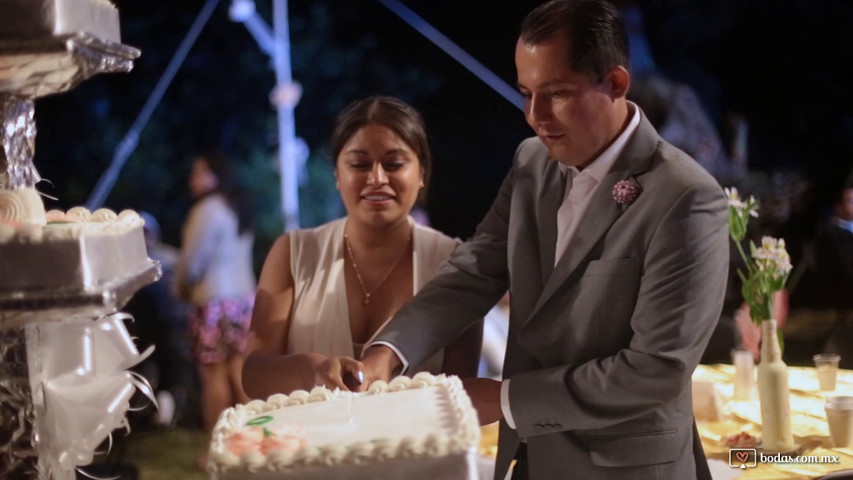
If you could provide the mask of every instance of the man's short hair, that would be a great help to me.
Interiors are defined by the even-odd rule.
[[[569,67],[574,71],[589,75],[595,82],[600,82],[608,71],[617,66],[622,66],[629,70],[629,51],[627,31],[620,13],[612,4],[605,0],[552,0],[536,8],[527,15],[522,24],[519,38],[525,45],[535,45],[555,35],[564,34],[569,41]]]

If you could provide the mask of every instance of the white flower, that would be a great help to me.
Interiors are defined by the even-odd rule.
[[[748,215],[757,218],[758,216],[756,199],[751,194],[747,201],[741,200],[738,190],[734,187],[729,188],[724,188],[724,191],[728,199],[728,205],[736,210],[739,215],[743,216]]]
[[[755,248],[751,254],[759,271],[767,271],[776,279],[788,274],[792,269],[790,257],[785,248],[785,244],[784,239],[778,239],[766,236],[762,238],[761,247]]]
[[[728,199],[728,205],[737,207],[743,203],[740,199],[738,190],[734,187],[728,188],[727,186],[724,190],[725,194]]]
[[[789,255],[786,250],[784,240],[766,236],[762,238],[760,247],[750,242],[751,255],[747,256],[742,247],[741,242],[745,238],[750,217],[758,217],[758,201],[751,195],[747,201],[742,200],[736,188],[724,188],[728,201],[729,225],[730,235],[747,268],[746,272],[738,269],[738,273],[743,283],[742,292],[745,301],[748,305],[751,317],[756,323],[772,317],[772,294],[784,288],[792,267]]]
[[[784,239],[777,239],[773,237],[763,236],[761,241],[762,247],[760,248],[770,251],[776,250],[780,248],[784,249],[785,247]]]

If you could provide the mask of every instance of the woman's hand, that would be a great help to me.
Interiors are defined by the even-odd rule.
[[[316,385],[322,385],[330,389],[338,388],[342,390],[356,390],[359,385],[363,382],[365,367],[363,363],[350,357],[328,357],[319,364],[315,370],[314,375],[314,381]]]

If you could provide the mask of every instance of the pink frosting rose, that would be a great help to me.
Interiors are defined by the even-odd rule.
[[[302,437],[287,434],[279,436],[274,435],[263,438],[260,447],[261,454],[267,455],[274,451],[284,451],[292,453],[298,451],[307,446],[307,441]]]
[[[249,451],[259,451],[264,438],[264,433],[262,428],[258,427],[249,427],[243,431],[239,431],[230,435],[226,441],[228,449],[235,455],[239,457]]]

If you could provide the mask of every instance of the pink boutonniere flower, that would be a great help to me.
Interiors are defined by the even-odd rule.
[[[628,180],[621,180],[614,185],[612,192],[613,199],[620,205],[627,206],[633,203],[639,196],[642,190],[640,186]]]

